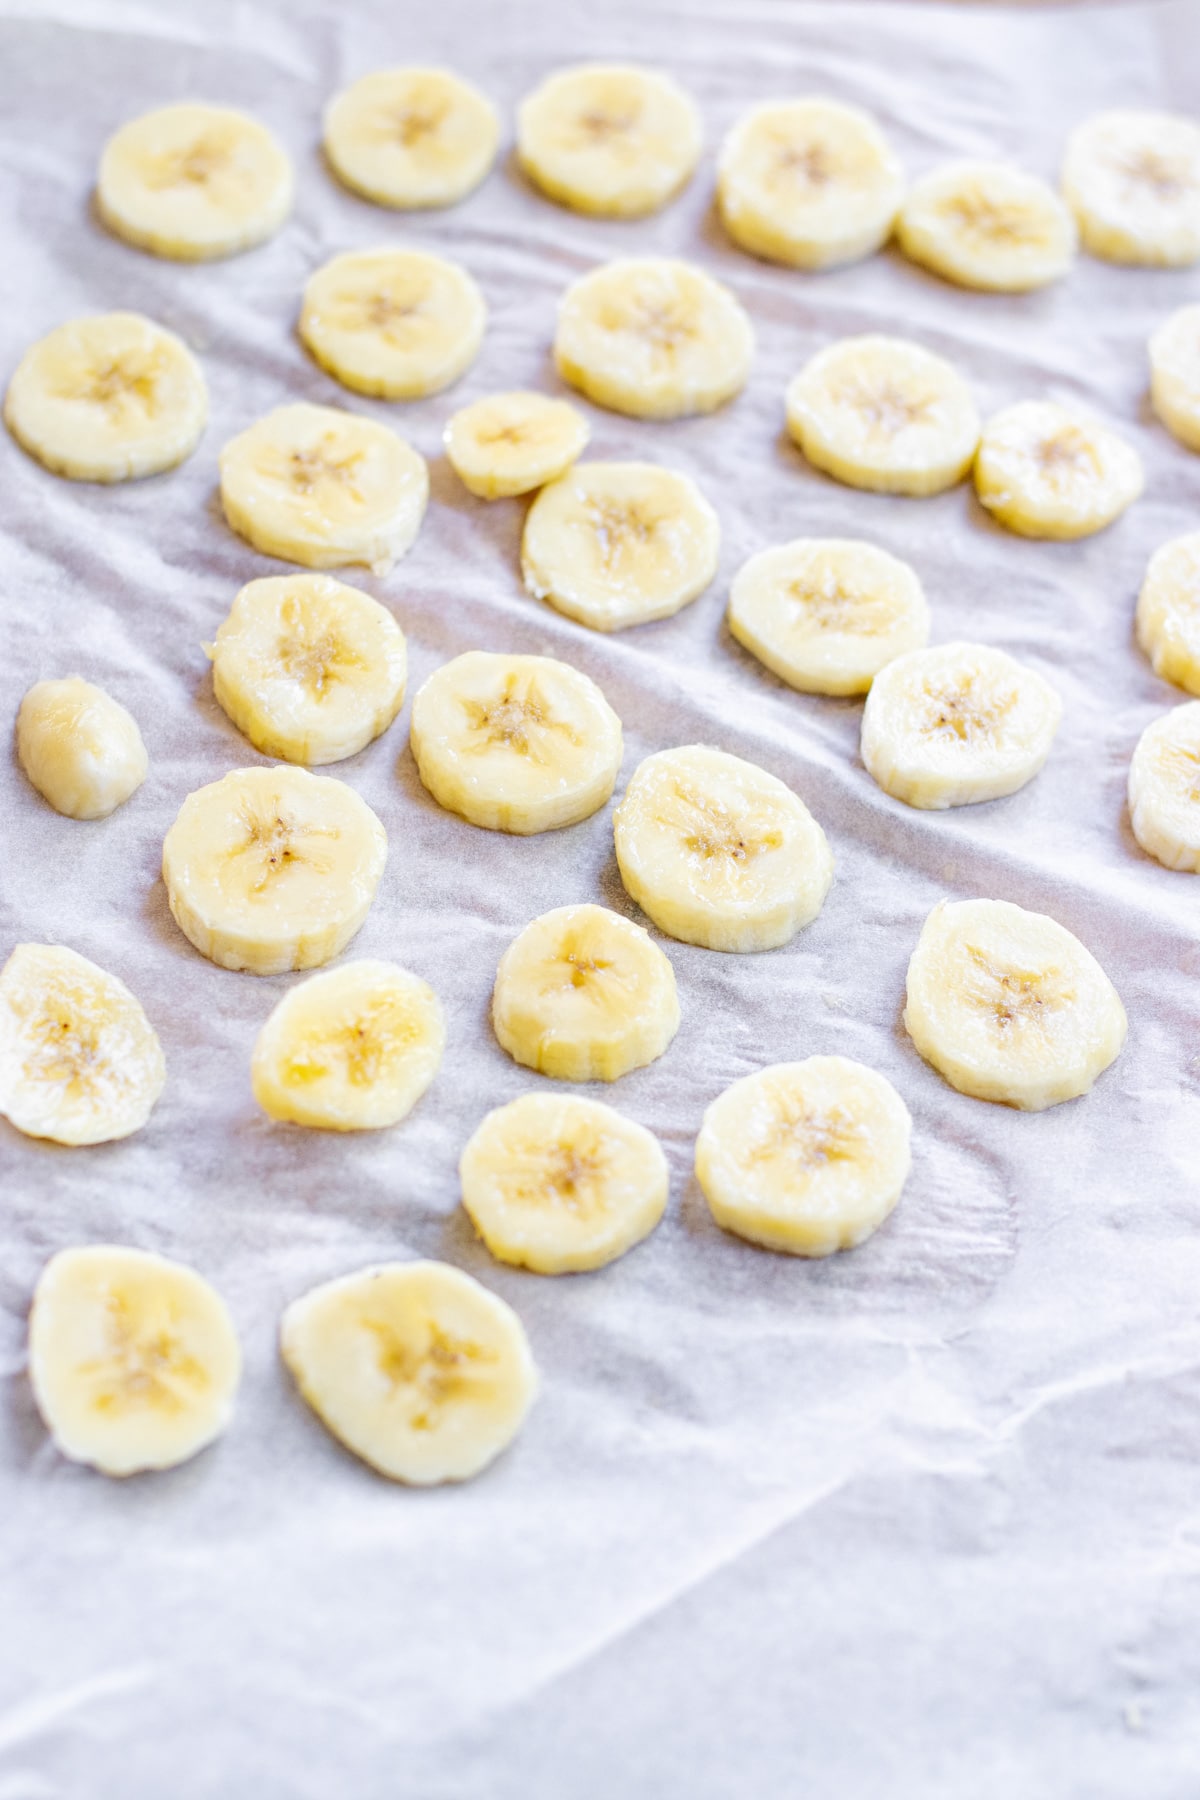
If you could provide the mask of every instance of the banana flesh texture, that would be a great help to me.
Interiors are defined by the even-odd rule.
[[[300,337],[317,362],[347,388],[373,397],[409,401],[437,393],[459,379],[476,357],[482,342],[487,318],[485,302],[472,277],[456,263],[430,253],[382,248],[338,255],[315,272],[306,286],[299,326]]]
[[[981,440],[974,472],[977,497],[999,523],[1018,535],[1039,539],[1070,540],[1090,535],[1110,525],[1142,493],[1145,479],[1137,453],[1113,432],[1052,402],[1022,402],[1001,411],[988,421]]]
[[[1188,118],[1150,111],[1116,110],[1094,116],[1079,126],[1068,140],[1061,180],[1063,193],[1076,218],[1084,247],[1093,255],[1118,264],[1185,268],[1200,259],[1200,128]]]
[[[708,1107],[696,1145],[695,1172],[715,1221],[725,1230],[771,1250],[818,1258],[860,1245],[883,1223],[897,1203],[911,1169],[911,1119],[895,1087],[871,1068],[839,1056],[813,1056],[803,1061],[773,1065],[735,1082]]]
[[[324,148],[331,167],[344,185],[378,204],[401,210],[452,206],[473,191],[492,169],[499,140],[499,119],[491,103],[472,84],[441,68],[399,67],[371,72],[334,97],[324,117]]]
[[[653,754],[639,765],[614,816],[615,849],[622,881],[628,893],[663,932],[682,941],[721,951],[748,952],[778,947],[818,915],[833,879],[833,860],[825,834],[799,798],[784,783],[752,763],[710,747],[695,745]]]
[[[1096,960],[1071,932],[1049,917],[1000,900],[942,901],[928,917],[908,967],[905,1025],[920,1054],[959,1092],[1028,1111],[1042,1110],[1084,1094],[1119,1055],[1126,1035],[1126,1017],[1118,994]]]
[[[1132,759],[1128,781],[1128,797],[1133,833],[1142,848],[1169,869],[1200,873],[1200,700],[1177,707],[1150,725],[1141,736]]]
[[[1200,531],[1171,540],[1152,555],[1139,595],[1136,614],[1136,630],[1139,643],[1149,658],[1156,674],[1195,695],[1200,695]]]
[[[537,1392],[537,1372],[521,1320],[506,1303],[463,1272],[436,1261],[376,1265],[315,1288],[286,1308],[281,1329],[281,1353],[307,1403],[344,1447],[385,1476],[414,1486],[469,1480],[491,1463],[517,1436]]]
[[[73,1146],[106,1142],[130,1136],[145,1124],[165,1084],[165,1063],[160,1043],[139,1002],[121,980],[77,953],[57,945],[21,944],[14,949],[0,973],[0,1111],[16,1129],[30,1136]]]
[[[1156,414],[1178,441],[1191,450],[1200,452],[1200,303],[1180,308],[1152,335],[1149,345],[1151,372],[1151,400]]]
[[[359,929],[373,901],[386,860],[387,840],[383,825],[364,801],[346,784],[296,767],[240,769],[188,795],[164,841],[162,866],[171,912],[190,943],[218,966],[265,976],[321,966],[339,953]]]
[[[897,239],[906,257],[950,281],[966,288],[1017,293],[1039,288],[1066,275],[1074,259],[1078,237],[1073,215],[1054,190],[1035,176],[1004,163],[960,162],[933,171],[916,182],[907,194],[897,222]]]
[[[586,448],[591,431],[582,413],[568,403],[535,392],[516,391],[488,396],[454,413],[445,430],[443,442],[447,457],[459,478],[473,495],[486,500],[522,495],[537,489],[565,474]]]
[[[518,111],[518,159],[523,172],[549,197],[583,214],[636,219],[658,211],[690,180],[698,161],[702,141],[699,115],[692,100],[675,82],[651,70],[625,65],[584,64],[555,72],[522,102]]]
[[[26,692],[19,709],[16,736],[18,760],[34,788],[61,814],[81,821],[108,817],[140,787],[148,771],[148,758],[139,728],[128,711],[101,688],[78,677],[38,682]]]

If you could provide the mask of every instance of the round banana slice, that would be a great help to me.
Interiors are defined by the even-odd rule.
[[[748,317],[730,290],[693,265],[668,258],[629,258],[606,263],[572,284],[561,301],[554,347],[555,363],[561,376],[598,405],[636,418],[669,419],[711,412],[735,397],[746,384],[754,349],[754,334]]]
[[[518,110],[518,160],[525,174],[549,197],[584,214],[635,219],[659,211],[686,183],[694,172],[702,146],[700,119],[693,101],[674,81],[650,70],[626,65],[585,64],[558,70],[523,100]]]
[[[1098,114],[1077,127],[1068,142],[1062,175],[1063,193],[1076,217],[1084,246],[1095,256],[1120,264],[1184,267],[1200,259],[1200,127],[1187,118],[1152,111],[1118,110]]]
[[[74,1146],[100,1143],[127,1137],[144,1126],[165,1084],[165,1063],[159,1040],[138,1001],[121,980],[68,948],[23,943],[14,949],[0,973],[0,1111],[16,1129],[30,1136]]]
[[[219,455],[221,503],[230,527],[263,553],[318,569],[361,563],[382,576],[412,546],[424,515],[430,488],[425,460],[390,429],[364,417],[321,405],[297,403],[279,407],[228,442]]]
[[[439,804],[483,828],[527,835],[570,825],[594,814],[611,797],[622,758],[621,723],[596,684],[572,666],[547,657],[469,652],[440,667],[426,682],[413,701],[411,747],[422,782]]]
[[[499,964],[492,1002],[492,1019],[498,1042],[517,1062],[558,1080],[612,1080],[663,1055],[678,1029],[680,1015],[673,968],[645,930],[604,907],[586,904],[558,908],[533,920],[512,943]]]
[[[26,350],[8,386],[4,406],[5,424],[24,450],[51,471],[70,479],[109,483],[143,478],[177,466],[194,452],[207,422],[207,389],[198,364],[180,338],[137,313],[118,312],[79,318],[57,328]]]
[[[348,187],[376,203],[401,210],[451,206],[473,191],[492,169],[499,140],[499,122],[495,109],[480,91],[460,77],[440,68],[400,67],[371,72],[335,96],[325,113],[324,149],[335,174]]]
[[[1072,933],[1049,917],[1000,900],[941,901],[928,918],[908,966],[905,1025],[920,1055],[961,1093],[1035,1112],[1084,1094],[1120,1053],[1126,1034],[1126,1016],[1119,997],[1100,965]]]
[[[731,634],[769,669],[799,691],[852,696],[866,692],[877,673],[897,656],[927,644],[931,625],[928,606],[918,577],[910,566],[868,542],[843,539],[800,539],[759,552],[741,567],[732,585],[727,617]]]
[[[212,645],[205,647],[212,662],[215,697],[230,719],[262,754],[301,764],[324,765],[353,756],[387,729],[401,708],[405,694],[407,658],[405,637],[389,612],[363,592],[324,575],[291,575],[254,580],[240,590]]]
[[[318,363],[346,387],[369,396],[408,401],[436,393],[458,380],[473,361],[482,343],[487,315],[483,297],[469,274],[460,265],[429,253],[382,248],[339,255],[315,271],[306,285],[299,327],[300,337]]]
[[[465,1147],[459,1163],[463,1205],[491,1254],[498,1260],[547,1274],[596,1270],[617,1259],[654,1231],[665,1211],[669,1184],[667,1160],[652,1133],[600,1102],[558,1094],[529,1093],[488,1113]]]
[[[839,1056],[814,1056],[802,1061],[773,1065],[736,1081],[707,1108],[696,1146],[695,1171],[715,1221],[725,1230],[772,1250],[818,1258],[863,1244],[893,1211],[911,1169],[911,1118],[895,1088],[873,1069]]]
[[[1141,735],[1131,763],[1128,782],[1128,796],[1133,834],[1143,849],[1169,869],[1200,873],[1200,701],[1179,706],[1150,725]]]
[[[662,931],[681,941],[729,952],[760,951],[784,944],[818,915],[833,879],[833,859],[824,832],[792,789],[757,765],[717,749],[694,745],[653,754],[639,765],[614,816],[615,851],[622,880],[627,892]]]
[[[1007,796],[1024,786],[1043,768],[1061,718],[1063,704],[1056,690],[1039,675],[1000,650],[973,643],[957,642],[911,652],[896,659],[875,678],[864,708],[860,749],[865,767],[883,790],[916,809],[940,810]]]
[[[97,1244],[63,1250],[46,1263],[36,1287],[29,1321],[29,1374],[37,1407],[61,1454],[116,1478],[173,1467],[193,1457],[223,1433],[232,1417],[241,1371],[241,1351],[232,1318],[219,1294],[192,1268],[155,1254],[121,1246]]]
[[[1139,643],[1151,661],[1155,673],[1193,694],[1200,695],[1200,531],[1173,539],[1156,551],[1150,561],[1137,602],[1136,629]]]
[[[936,495],[968,474],[980,438],[980,421],[968,386],[947,361],[910,341],[880,335],[841,339],[817,354],[793,379],[785,393],[788,431],[809,462],[844,484],[873,491],[918,496]]]
[[[535,392],[516,391],[484,397],[451,416],[442,440],[451,465],[470,493],[487,500],[526,494],[562,476],[582,454],[590,436],[588,422],[574,406]]]
[[[293,185],[290,161],[272,134],[258,121],[236,109],[186,102],[157,109],[128,122],[109,139],[101,156],[96,193],[100,216],[112,231],[133,245],[170,260],[199,261],[226,257],[256,246],[277,232],[292,207]]]
[[[716,574],[721,532],[716,513],[690,478],[652,463],[579,463],[540,493],[527,513],[522,542],[522,574],[528,592],[595,631],[614,631],[673,615],[703,592]]]
[[[347,784],[293,767],[238,769],[188,795],[164,841],[162,866],[171,912],[190,943],[218,966],[265,976],[320,966],[338,954],[360,928],[374,898],[387,855],[384,825]]]
[[[978,499],[1002,525],[1020,535],[1037,539],[1071,540],[1094,534],[1112,523],[1143,491],[1144,479],[1140,460],[1136,452],[1112,431],[1053,402],[1022,402],[1002,410],[986,423],[973,472]]]
[[[1154,333],[1149,342],[1152,405],[1157,415],[1179,442],[1192,451],[1200,451],[1200,303],[1180,308]]]
[[[139,728],[128,711],[101,688],[77,677],[38,682],[25,693],[18,715],[16,739],[18,759],[33,787],[61,814],[81,821],[108,817],[140,787],[148,771],[148,757]]]
[[[511,1307],[465,1273],[437,1261],[377,1265],[315,1288],[286,1308],[281,1329],[281,1353],[306,1401],[332,1433],[351,1452],[388,1478],[419,1486],[470,1479],[488,1465],[516,1438],[535,1396],[538,1377],[524,1329]]]
[[[1072,213],[1050,186],[1028,172],[1004,163],[962,161],[937,169],[917,181],[907,194],[897,222],[897,239],[906,257],[950,281],[966,288],[1015,293],[1038,289],[1066,274],[1074,258],[1078,237]]]

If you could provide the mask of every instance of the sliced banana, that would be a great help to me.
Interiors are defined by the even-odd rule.
[[[548,1274],[595,1270],[612,1262],[647,1237],[660,1222],[668,1200],[668,1165],[659,1143],[649,1131],[600,1102],[559,1094],[529,1093],[488,1113],[465,1146],[459,1163],[463,1205],[491,1254],[498,1260]]]
[[[584,214],[635,219],[660,210],[685,184],[694,172],[701,149],[701,122],[693,101],[673,80],[646,68],[596,63],[559,69],[523,100],[518,110],[518,159],[525,174],[549,197]]]
[[[0,971],[0,1111],[21,1133],[74,1146],[106,1142],[130,1136],[145,1124],[165,1084],[165,1062],[159,1041],[138,1000],[118,978],[69,949],[41,944],[19,944]]]
[[[499,964],[492,1002],[493,1025],[500,1045],[519,1063],[558,1080],[612,1080],[663,1055],[678,1029],[680,1015],[673,968],[644,929],[603,907],[587,904],[557,908],[533,920],[510,945]]]
[[[188,795],[164,841],[162,869],[172,915],[193,946],[220,967],[267,975],[320,966],[341,952],[363,923],[381,878],[387,851],[385,828],[364,801],[344,782],[291,767],[238,769]]]
[[[458,380],[474,360],[482,343],[488,311],[476,283],[460,265],[430,253],[381,248],[339,255],[318,269],[306,284],[298,334],[318,363],[346,387],[363,394],[394,400],[412,400],[436,393]]]
[[[748,316],[730,290],[692,264],[668,258],[648,257],[610,261],[573,283],[561,301],[554,347],[556,367],[564,379],[600,406],[638,418],[667,419],[711,412],[739,394],[748,377],[755,340]]]
[[[453,205],[474,190],[492,169],[499,140],[499,122],[495,109],[481,92],[459,76],[441,68],[399,67],[371,72],[336,95],[324,115],[324,150],[335,173],[346,186],[378,204],[399,209],[435,208]]]
[[[420,1487],[476,1476],[510,1444],[521,1427],[536,1394],[537,1374],[524,1328],[509,1306],[466,1274],[441,1262],[379,1264],[313,1289],[286,1308],[281,1327],[281,1353],[306,1401],[340,1443],[383,1475]]]
[[[1178,441],[1191,450],[1200,451],[1200,303],[1180,308],[1150,338],[1151,398],[1154,411]]]
[[[1074,259],[1078,235],[1072,213],[1050,186],[1032,174],[1005,163],[962,161],[934,170],[916,182],[906,196],[896,225],[900,249],[913,261],[963,287],[1001,292],[1023,292],[1042,287],[1065,275]]]
[[[1070,931],[1046,916],[1000,900],[941,901],[928,918],[908,967],[904,1023],[918,1051],[954,1088],[969,1095],[1035,1112],[1083,1094],[1120,1053],[1126,1034],[1126,1017],[1118,994],[1096,960]]]
[[[526,494],[562,476],[582,454],[590,436],[587,420],[573,405],[535,392],[514,391],[486,397],[453,414],[444,432],[444,447],[452,467],[471,493],[487,500]]]
[[[1143,849],[1169,869],[1200,873],[1200,700],[1177,707],[1147,727],[1140,738],[1132,760],[1128,780],[1128,797],[1133,833]]]
[[[1093,255],[1120,264],[1184,267],[1200,259],[1200,127],[1187,118],[1152,111],[1116,110],[1094,116],[1075,129],[1068,142],[1062,175],[1063,193],[1077,219],[1083,244]]]
[[[1159,548],[1150,560],[1137,603],[1136,628],[1139,643],[1151,661],[1156,674],[1193,694],[1200,695],[1200,532],[1177,537]]]
[[[27,691],[19,708],[16,737],[18,760],[34,788],[61,814],[81,821],[108,817],[140,787],[148,771],[148,757],[139,728],[129,712],[101,688],[77,677],[38,682]]]
[[[975,464],[975,486],[979,500],[1001,524],[1018,535],[1042,539],[1070,540],[1090,535],[1112,523],[1143,491],[1144,479],[1139,455],[1114,432],[1053,402],[1022,402],[993,415],[985,427]]]

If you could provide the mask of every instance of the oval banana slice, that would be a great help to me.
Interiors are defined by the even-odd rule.
[[[833,859],[824,832],[792,789],[753,763],[707,746],[694,745],[653,754],[639,765],[614,816],[615,851],[622,881],[628,893],[663,932],[682,941],[721,951],[746,952],[777,948],[818,915],[833,879]]]
[[[492,1004],[492,1019],[498,1042],[518,1063],[557,1079],[611,1081],[662,1056],[678,1029],[680,1015],[674,973],[669,961],[643,928],[603,907],[586,904],[558,908],[533,920],[511,944],[499,963]]]
[[[486,324],[486,305],[474,281],[462,266],[430,253],[382,248],[339,255],[318,269],[306,284],[298,334],[317,362],[347,388],[367,395],[396,400],[411,400],[437,393],[459,379],[478,354]]]
[[[140,731],[129,711],[101,688],[77,677],[38,682],[25,693],[18,714],[16,739],[18,759],[31,783],[57,812],[80,821],[108,817],[140,787],[148,771],[148,757]]]
[[[918,1051],[953,1087],[966,1094],[1033,1112],[1085,1094],[1120,1052],[1126,1035],[1126,1016],[1117,992],[1095,959],[1071,932],[1045,915],[999,900],[941,901],[928,918],[908,967],[904,1023]]]
[[[218,966],[264,975],[317,967],[336,956],[360,928],[374,898],[387,856],[387,837],[381,822],[354,790],[335,778],[314,776],[303,769],[281,766],[238,769],[188,795],[164,841],[162,866],[171,912],[190,943]]]
[[[487,500],[520,495],[541,487],[565,473],[584,451],[591,432],[585,417],[572,405],[535,392],[514,391],[485,397],[452,415],[442,440],[451,465],[470,493]]]
[[[906,196],[897,221],[897,239],[906,257],[950,281],[967,288],[1016,293],[1039,288],[1065,275],[1074,259],[1078,235],[1072,213],[1050,186],[1032,174],[1004,163],[962,161],[934,170],[917,181]]]
[[[1138,599],[1136,614],[1137,638],[1157,674],[1193,694],[1200,695],[1200,531],[1175,538],[1158,549],[1150,560]]]
[[[734,1082],[706,1110],[695,1153],[695,1171],[715,1221],[727,1231],[772,1250],[819,1258],[861,1244],[875,1232],[895,1207],[911,1169],[911,1118],[895,1088],[873,1069],[840,1056],[814,1056],[802,1061],[774,1065]]]
[[[324,115],[324,150],[335,173],[346,186],[378,204],[399,209],[437,208],[453,205],[474,190],[492,170],[499,139],[499,121],[494,107],[474,85],[441,68],[398,67],[371,72],[335,96]]]
[[[0,971],[0,1111],[21,1133],[73,1146],[106,1142],[130,1136],[144,1125],[164,1087],[166,1070],[161,1045],[139,1002],[121,980],[77,953],[57,945],[19,944]]]
[[[655,1230],[665,1211],[669,1184],[667,1161],[654,1135],[603,1103],[561,1094],[530,1093],[488,1113],[466,1145],[459,1162],[463,1205],[494,1258],[548,1275],[599,1269],[620,1257]]]
[[[208,419],[207,389],[198,364],[180,338],[137,313],[118,312],[79,318],[57,328],[26,350],[8,386],[3,413],[9,431],[26,452],[53,472],[69,479],[109,483],[146,477],[177,466],[194,452]]]
[[[1150,338],[1151,398],[1154,411],[1178,441],[1191,450],[1200,452],[1200,304],[1192,304],[1174,312]]]
[[[611,796],[622,759],[622,725],[597,685],[570,665],[545,657],[469,652],[440,667],[426,682],[414,699],[410,743],[422,782],[439,804],[483,828],[527,835],[571,825],[595,813]]]
[[[711,412],[738,395],[748,378],[755,340],[748,316],[730,290],[693,265],[671,258],[625,258],[605,264],[575,282],[566,292],[560,305],[554,348],[556,366],[562,378],[602,407],[637,418],[668,419]]]
[[[1022,402],[1003,410],[988,421],[981,440],[973,474],[978,498],[1002,526],[1020,535],[1039,539],[1072,540],[1098,532],[1113,522],[1143,491],[1144,479],[1139,455],[1114,432],[1053,402]]]
[[[388,1478],[419,1486],[469,1479],[482,1471],[513,1441],[537,1393],[537,1374],[524,1329],[510,1306],[463,1272],[438,1261],[381,1264],[319,1286],[292,1303],[283,1314],[280,1351],[303,1396],[332,1434],[351,1452]]]
[[[1143,849],[1169,869],[1200,873],[1200,700],[1177,707],[1148,726],[1141,736],[1132,759],[1128,781],[1128,796],[1133,834]]]
[[[585,64],[558,70],[522,101],[518,110],[518,160],[525,174],[549,197],[582,213],[607,217],[638,218],[658,211],[684,186],[694,172],[701,149],[700,117],[690,97],[671,79],[650,70],[628,65]]]
[[[1076,128],[1069,138],[1062,173],[1062,190],[1077,220],[1083,244],[1094,256],[1120,264],[1184,267],[1200,259],[1200,127],[1187,118],[1152,111],[1116,110],[1095,115]]]
[[[223,1434],[231,1419],[241,1374],[241,1353],[235,1327],[223,1300],[204,1278],[190,1267],[151,1253],[117,1245],[97,1244],[63,1250],[46,1263],[35,1290],[29,1325],[29,1375],[38,1409],[61,1454],[116,1478],[172,1467],[191,1458]]]
[[[113,232],[135,246],[172,260],[195,261],[223,258],[254,247],[274,234],[290,212],[293,194],[292,170],[287,156],[267,127],[239,110],[200,103],[182,103],[154,110],[123,125],[107,142],[100,161],[96,193],[99,215]]]

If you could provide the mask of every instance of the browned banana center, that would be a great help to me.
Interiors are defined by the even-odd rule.
[[[250,891],[262,894],[275,879],[296,865],[308,865],[320,873],[327,873],[330,866],[328,859],[315,854],[304,841],[317,838],[337,838],[336,830],[303,824],[280,813],[262,816],[247,812],[243,816],[244,840],[230,851],[231,856],[255,855],[260,861],[260,872]]]
[[[33,1081],[53,1080],[62,1084],[72,1099],[84,1094],[106,1073],[106,1060],[103,1055],[100,1029],[83,1018],[81,1006],[71,1006],[68,996],[45,996],[40,1010],[28,1023],[23,1034],[30,1050],[23,1064],[25,1074]],[[109,1069],[107,1073],[112,1076],[119,1072]]]
[[[609,569],[620,559],[631,552],[635,553],[652,542],[660,522],[636,503],[607,498],[594,498],[586,502],[587,519],[594,535],[598,553],[605,568]]]
[[[835,1106],[824,1109],[811,1106],[803,1097],[780,1095],[776,1100],[773,1119],[765,1134],[755,1145],[750,1156],[751,1162],[784,1158],[806,1173],[836,1163],[853,1159],[861,1150],[863,1138],[861,1126],[845,1109]]]
[[[366,1328],[376,1339],[378,1368],[393,1388],[410,1390],[405,1396],[412,1405],[407,1424],[417,1432],[437,1429],[444,1404],[462,1391],[482,1367],[496,1363],[496,1354],[466,1339],[454,1337],[432,1321],[427,1322],[425,1345],[419,1348],[383,1321],[366,1321]]]
[[[276,648],[277,658],[293,681],[306,689],[310,696],[318,700],[326,699],[338,684],[348,678],[352,671],[360,671],[366,666],[363,660],[340,638],[331,631],[317,632],[299,624],[279,638]]]
[[[1151,191],[1155,198],[1166,201],[1177,200],[1191,193],[1200,184],[1195,173],[1183,157],[1173,158],[1147,147],[1119,153],[1112,159],[1112,165],[1130,188]]]
[[[713,796],[678,782],[675,787],[676,810],[675,819],[686,848],[692,855],[706,862],[718,860],[745,865],[763,852],[779,848],[783,840],[780,830],[748,812],[736,814]]]
[[[463,701],[470,729],[479,741],[472,747],[482,753],[495,746],[502,746],[539,763],[548,762],[551,753],[545,738],[553,734],[575,746],[581,742],[579,734],[568,724],[555,716],[549,703],[532,680],[522,685],[515,677],[507,682],[500,697],[492,702],[468,700]]]
[[[67,391],[64,397],[78,398],[104,409],[112,418],[117,419],[130,407],[138,404],[147,415],[154,410],[157,398],[157,385],[161,372],[160,358],[131,353],[123,357],[117,357],[94,368],[81,388]]]
[[[180,1341],[164,1327],[139,1331],[126,1302],[117,1295],[109,1295],[106,1306],[109,1346],[103,1359],[80,1365],[79,1374],[100,1377],[91,1402],[98,1411],[119,1411],[128,1403],[149,1404],[174,1413],[183,1409],[191,1396],[181,1390],[202,1391],[209,1383],[203,1367],[186,1353]]]
[[[385,134],[396,139],[403,148],[410,149],[439,131],[446,118],[449,109],[447,104],[436,104],[431,102],[423,105],[400,106],[385,121]]]
[[[822,188],[834,179],[838,173],[837,160],[829,146],[818,141],[796,143],[784,140],[779,142],[774,159],[774,170],[777,175],[795,184],[810,188]]]
[[[1044,1033],[1049,1031],[1052,1015],[1073,1001],[1075,994],[1067,976],[1053,965],[1036,972],[1008,966],[974,946],[966,947],[972,999],[990,1010],[1001,1037],[1028,1030]]]
[[[586,1217],[604,1209],[602,1188],[599,1181],[609,1161],[598,1145],[583,1148],[578,1144],[559,1143],[553,1146],[547,1180],[554,1191],[556,1199],[576,1216]]]
[[[804,609],[804,622],[820,629],[851,630],[858,635],[876,635],[886,630],[891,622],[891,611],[886,600],[877,594],[845,587],[836,578],[807,575],[796,578],[787,585],[787,594]]]
[[[696,324],[681,301],[670,297],[662,298],[649,294],[635,294],[609,325],[610,329],[633,332],[660,358],[669,359],[690,339],[696,335]]]
[[[292,487],[300,494],[307,495],[314,493],[320,484],[327,481],[335,483],[351,497],[361,503],[364,497],[356,483],[357,470],[366,452],[352,452],[338,459],[331,450],[318,447],[310,450],[295,450],[288,455],[287,472]]]
[[[981,692],[972,674],[955,681],[926,681],[924,691],[925,707],[922,728],[924,735],[957,741],[968,746],[994,737],[1017,704],[1018,696],[1015,690],[1005,694]]]
[[[216,174],[232,172],[234,148],[223,134],[214,132],[204,134],[192,142],[160,156],[146,177],[147,185],[156,190],[179,186],[204,187]]]
[[[998,201],[980,194],[958,194],[947,198],[940,209],[956,228],[975,238],[997,243],[1018,244],[1037,241],[1040,234],[1036,222],[1028,210],[1015,202]]]
[[[633,104],[622,111],[608,110],[598,107],[588,109],[578,115],[576,122],[579,133],[586,147],[616,148],[618,140],[624,139],[635,131],[640,118],[640,108]]]
[[[1052,484],[1061,485],[1082,476],[1099,475],[1101,471],[1096,449],[1085,433],[1075,426],[1068,426],[1038,442],[1034,454],[1041,472]]]
[[[916,395],[901,388],[885,376],[879,381],[869,384],[856,379],[843,388],[835,397],[854,408],[866,421],[871,431],[877,435],[891,438],[915,423],[923,423],[934,403],[931,395]]]

